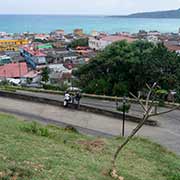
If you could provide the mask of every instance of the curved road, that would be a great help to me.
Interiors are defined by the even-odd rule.
[[[108,117],[101,115],[90,113],[74,110],[65,109],[61,107],[54,106],[46,104],[36,103],[31,102],[0,97],[0,112],[8,113],[23,117],[23,119],[30,120],[37,120],[46,123],[50,123],[62,126],[71,125],[75,126],[79,130],[84,133],[96,135],[107,136],[119,136],[121,133],[121,129],[122,121],[117,119]],[[180,154],[180,117],[176,116],[176,113],[180,114],[178,110],[177,112],[173,112],[169,114],[164,117],[159,117],[159,120],[163,120],[159,127],[144,126],[138,134],[138,136],[148,137],[153,141],[161,144],[166,147],[170,150]],[[126,122],[126,135],[137,125],[136,123]],[[57,95],[50,95],[57,99]],[[43,96],[43,94],[39,94],[38,96]]]

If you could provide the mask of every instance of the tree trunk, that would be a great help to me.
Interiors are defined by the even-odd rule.
[[[125,144],[129,144],[128,143],[136,134],[141,128],[145,123],[149,117],[147,113],[146,115],[144,115],[142,120],[141,123],[138,124],[138,125],[126,139],[120,146],[118,146],[117,150],[114,155],[113,157],[112,164],[112,169],[115,169],[116,165],[115,166],[116,160],[117,158],[122,149],[127,145]]]

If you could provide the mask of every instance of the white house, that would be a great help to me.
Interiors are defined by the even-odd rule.
[[[98,37],[89,37],[89,46],[91,49],[98,50],[102,50],[106,47],[114,42],[121,41],[125,40],[130,43],[131,42],[135,41],[135,39],[129,36],[115,35],[108,35],[110,36]]]

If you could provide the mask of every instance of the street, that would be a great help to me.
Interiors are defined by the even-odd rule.
[[[108,117],[101,115],[90,113],[69,109],[64,109],[63,107],[53,106],[51,105],[26,101],[0,97],[0,112],[8,113],[23,117],[23,119],[30,120],[38,120],[42,122],[55,124],[59,125],[63,124],[64,125],[69,124],[78,127],[84,133],[95,135],[100,135],[119,136],[121,133],[122,121],[115,118]],[[140,131],[137,135],[140,136],[149,138],[153,141],[158,143],[166,147],[170,150],[180,154],[180,111],[175,111],[157,118],[160,122],[159,127],[154,127],[145,125]],[[125,134],[128,135],[137,124],[132,122],[126,122]],[[91,103],[95,102],[94,105],[98,106],[104,103],[104,107],[108,102],[104,101],[95,100],[91,99]],[[51,98],[62,98],[62,96],[45,94],[41,93],[38,93],[38,96],[51,96]],[[83,102],[87,101],[84,97]]]

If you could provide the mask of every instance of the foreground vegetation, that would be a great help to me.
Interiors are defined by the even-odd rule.
[[[73,129],[69,128],[62,129],[54,126],[45,126],[34,123],[28,123],[21,120],[17,120],[14,116],[0,114],[0,179],[5,180],[11,179],[16,180],[111,180],[107,173],[110,166],[110,161],[117,145],[124,139],[118,138],[108,139],[96,138],[89,136],[85,136],[78,133]],[[117,162],[117,167],[121,170],[120,174],[127,180],[179,180],[180,178],[180,157],[179,157],[160,146],[145,139],[135,138],[126,148]]]
[[[155,45],[151,43],[144,41],[137,41],[130,44],[124,41],[114,43],[106,48],[95,57],[91,59],[90,63],[84,65],[73,73],[78,77],[79,81],[79,86],[87,93],[103,94],[107,95],[120,96],[129,95],[129,91],[135,94],[139,91],[143,91],[144,86],[146,83],[152,85],[155,81],[159,84],[162,89],[168,90],[174,90],[178,93],[176,95],[178,100],[180,101],[180,85],[180,56],[175,52],[171,52],[162,44]]]

